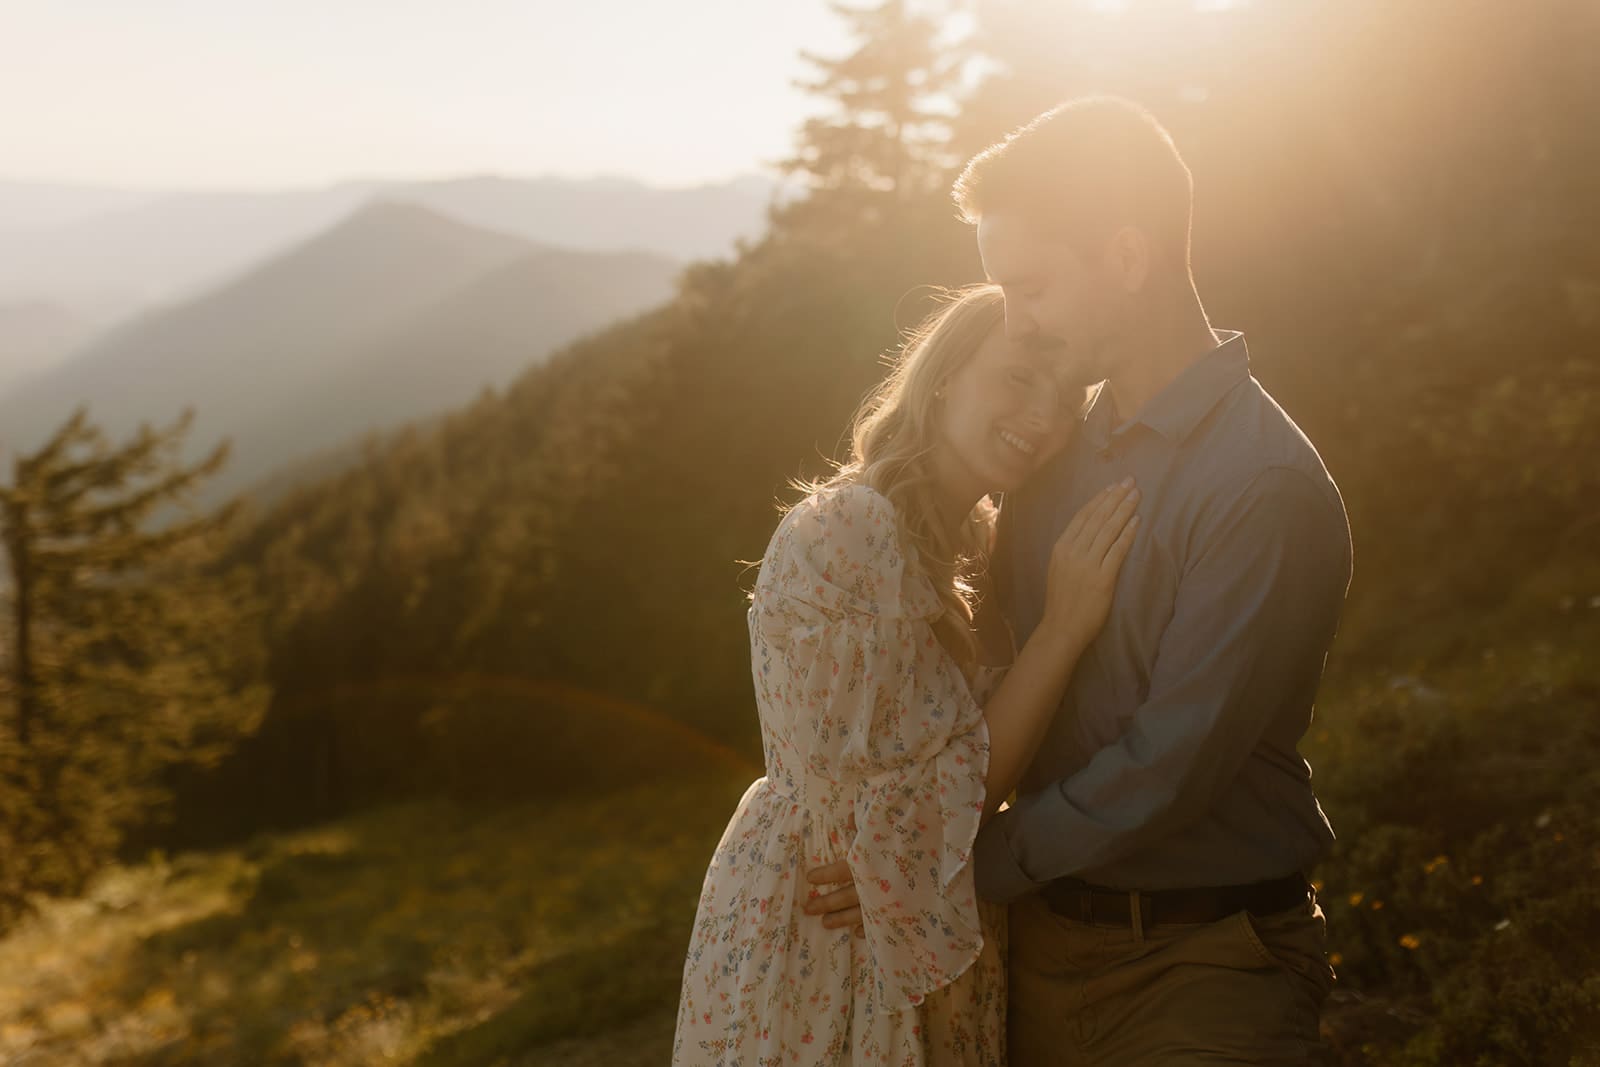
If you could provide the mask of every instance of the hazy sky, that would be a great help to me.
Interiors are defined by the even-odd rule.
[[[625,175],[663,184],[687,184],[748,173],[788,153],[796,126],[820,105],[790,84],[808,70],[796,53],[802,48],[832,56],[848,45],[843,24],[820,0],[219,0],[0,0],[0,178],[144,187],[275,187],[371,177],[432,177],[467,173]]]

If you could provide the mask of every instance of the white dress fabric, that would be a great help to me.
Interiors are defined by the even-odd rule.
[[[764,1067],[998,1065],[1004,1062],[1004,909],[977,901],[969,861],[983,806],[989,735],[979,705],[998,682],[1003,668],[983,668],[971,685],[933,633],[941,602],[898,535],[892,503],[868,486],[849,485],[822,490],[797,506],[781,521],[765,554],[749,614],[753,674],[767,773],[746,790],[716,849],[704,882],[684,972],[672,1062],[679,1067]],[[861,899],[866,937],[829,929],[801,910],[814,889],[804,879],[806,869],[846,858]]]

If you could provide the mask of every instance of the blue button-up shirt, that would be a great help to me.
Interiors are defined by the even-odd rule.
[[[1242,333],[1217,332],[1218,346],[1190,366],[1132,417],[1118,422],[1108,390],[1100,390],[1073,442],[1030,483],[1004,500],[995,579],[1018,640],[1025,640],[1042,618],[1050,548],[1073,515],[1098,489],[1132,474],[1142,490],[1140,530],[1121,574],[1108,624],[1076,665],[1061,709],[1019,787],[1016,806],[994,818],[979,835],[975,857],[978,891],[989,900],[1011,900],[1062,875],[1126,890],[1254,883],[1308,868],[1334,839],[1312,791],[1310,767],[1296,749],[1311,723],[1313,700],[1351,576],[1351,542],[1341,497],[1312,444],[1252,376]]]

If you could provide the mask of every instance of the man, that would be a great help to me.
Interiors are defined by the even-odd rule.
[[[1100,487],[1132,474],[1143,491],[1142,528],[1123,573],[1110,619],[1075,671],[1062,708],[1011,805],[980,832],[974,859],[979,893],[1010,904],[1010,1064],[1310,1063],[1319,1056],[1318,1012],[1334,977],[1325,959],[1325,920],[1304,874],[1333,840],[1297,746],[1309,727],[1314,697],[1351,574],[1349,530],[1340,496],[1311,444],[1251,375],[1242,334],[1212,330],[1193,284],[1189,260],[1192,179],[1166,131],[1143,108],[1114,98],[1089,98],[1057,107],[972,159],[955,186],[955,199],[975,229],[985,272],[1004,289],[1007,333],[1056,351],[1063,378],[1103,383],[1072,445],[1003,508],[995,578],[1020,642],[1041,619],[1050,546],[1075,511]],[[855,921],[853,887],[820,898],[831,924]],[[813,874],[816,881],[848,881],[835,864]]]

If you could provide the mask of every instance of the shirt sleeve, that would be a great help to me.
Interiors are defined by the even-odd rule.
[[[787,549],[775,554],[771,587],[758,591],[758,622],[773,645],[784,649],[783,662],[758,681],[767,697],[792,708],[793,740],[811,776],[844,785],[853,798],[856,832],[845,853],[861,903],[879,1005],[890,1011],[904,1010],[955,979],[978,957],[983,941],[970,859],[983,807],[989,744],[986,725],[960,670],[935,636],[931,624],[943,609],[929,581],[905,562],[890,502],[866,487],[847,487],[809,504],[792,526]]]
[[[983,898],[1012,901],[1052,879],[1114,862],[1200,818],[1238,773],[1274,718],[1287,707],[1308,710],[1332,640],[1351,573],[1350,531],[1342,510],[1303,471],[1271,467],[1254,478],[1206,527],[1179,583],[1172,617],[1160,640],[1146,700],[1135,711],[1121,739],[1097,752],[1081,770],[1024,798],[987,824],[976,845],[977,886]]]

